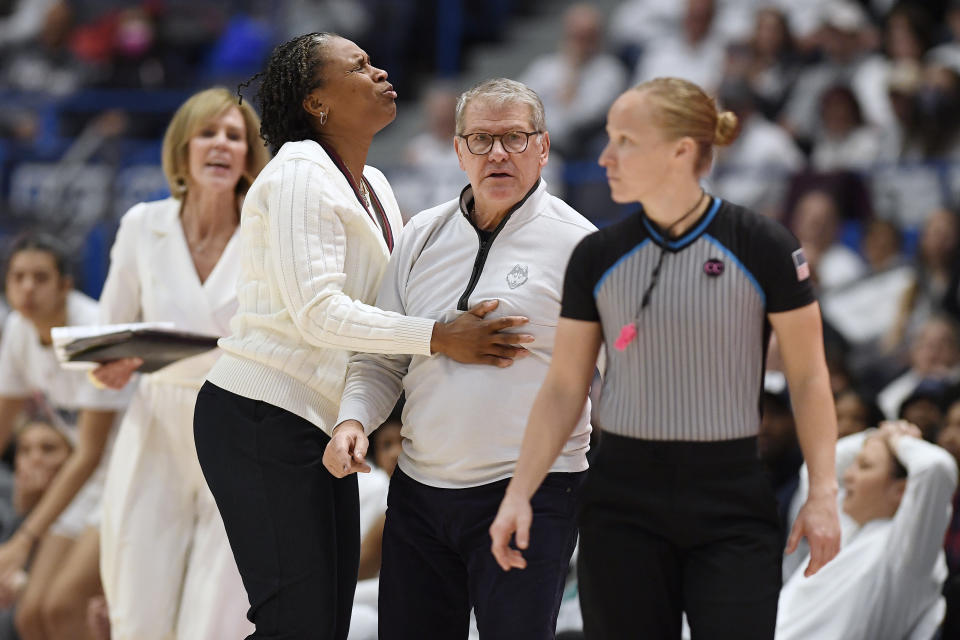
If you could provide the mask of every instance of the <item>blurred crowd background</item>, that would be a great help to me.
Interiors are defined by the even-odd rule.
[[[826,347],[842,436],[872,425],[882,417],[906,417],[921,427],[925,437],[960,455],[960,0],[599,0],[587,3],[552,0],[0,0],[0,241],[28,228],[52,233],[69,246],[78,288],[98,298],[119,218],[134,203],[168,196],[160,161],[161,136],[174,110],[195,90],[220,84],[233,90],[259,71],[273,46],[304,31],[336,31],[366,48],[375,65],[386,69],[400,96],[397,120],[377,137],[367,162],[387,173],[406,217],[458,194],[466,182],[453,149],[454,105],[459,92],[481,79],[502,75],[524,81],[543,98],[553,148],[546,176],[550,190],[602,227],[634,210],[612,203],[602,169],[595,163],[605,142],[605,113],[616,96],[634,83],[664,75],[685,77],[704,87],[740,117],[741,133],[733,145],[720,151],[705,185],[709,192],[782,221],[800,239],[808,258],[824,314]],[[800,458],[775,344],[768,365],[761,449],[785,505],[795,487]],[[945,540],[951,574],[960,577],[960,518],[955,518]],[[952,604],[960,603],[960,578],[954,578]],[[256,82],[240,90],[253,103]]]
[[[872,398],[902,373],[920,367],[918,375],[960,379],[960,347],[940,345],[929,352],[938,363],[918,364],[912,348],[931,319],[946,321],[952,340],[960,310],[957,205],[960,183],[960,5],[957,0],[604,0],[581,4],[561,0],[0,0],[0,235],[38,227],[69,243],[79,288],[97,298],[108,264],[108,255],[119,217],[134,203],[167,195],[160,163],[161,134],[173,111],[196,89],[219,84],[233,89],[259,71],[272,46],[306,30],[334,30],[358,42],[389,75],[400,95],[398,120],[377,137],[368,162],[386,171],[406,216],[455,196],[466,182],[453,152],[454,106],[458,93],[477,80],[496,75],[518,78],[542,95],[553,146],[546,178],[552,190],[601,227],[631,211],[612,202],[597,157],[605,142],[604,117],[611,102],[627,86],[661,75],[679,75],[704,86],[739,116],[743,128],[735,144],[719,153],[707,185],[711,192],[783,221],[801,240],[815,274],[826,319],[830,360]],[[881,402],[888,415],[897,412],[896,398]],[[241,91],[253,101],[256,82]]]
[[[912,372],[900,395],[920,380],[960,381],[960,353],[955,322],[960,315],[960,231],[955,209],[960,191],[960,3],[956,0],[607,0],[580,4],[561,0],[0,0],[0,234],[8,236],[28,227],[51,232],[70,245],[78,287],[96,298],[103,282],[118,218],[134,203],[168,195],[160,164],[160,138],[173,110],[196,89],[221,84],[233,90],[257,72],[274,45],[305,30],[332,30],[356,40],[389,75],[400,95],[398,120],[377,137],[368,162],[386,171],[406,216],[455,196],[466,182],[453,152],[454,106],[458,93],[478,79],[498,75],[520,79],[542,95],[553,145],[547,179],[551,189],[601,227],[631,211],[611,202],[597,158],[605,142],[604,117],[611,102],[625,87],[660,75],[677,75],[700,83],[740,117],[742,129],[736,144],[719,152],[707,185],[711,192],[783,221],[802,241],[816,280],[827,326],[828,355],[835,371],[894,416],[903,397],[883,394],[893,380]],[[925,328],[936,321],[947,329],[921,356]],[[256,95],[256,82],[241,90],[248,101]]]

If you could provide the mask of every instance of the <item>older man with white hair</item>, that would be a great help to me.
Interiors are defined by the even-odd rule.
[[[379,627],[380,639],[467,638],[470,609],[474,609],[481,638],[537,640],[553,638],[565,577],[576,539],[575,497],[585,471],[590,428],[587,406],[543,486],[533,498],[535,551],[528,558],[527,571],[502,572],[491,553],[488,531],[518,459],[527,415],[549,366],[560,307],[565,266],[576,243],[596,228],[557,197],[550,195],[540,173],[548,161],[550,146],[542,103],[535,92],[515,81],[494,78],[463,93],[457,103],[455,149],[470,184],[454,199],[419,214],[404,228],[384,276],[376,304],[383,309],[440,320],[452,319],[483,299],[500,301],[493,314],[525,315],[530,322],[521,329],[536,338],[516,360],[503,359],[501,369],[460,364],[446,357],[356,355],[349,366],[338,422],[323,460],[332,474],[343,475],[366,452],[366,437],[389,413],[402,390],[406,393],[400,460],[391,480],[380,576]]]

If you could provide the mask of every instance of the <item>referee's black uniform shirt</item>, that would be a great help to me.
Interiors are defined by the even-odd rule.
[[[607,369],[596,421],[606,432],[644,440],[719,441],[755,436],[759,427],[759,404],[770,325],[765,314],[788,311],[815,301],[808,266],[796,238],[781,224],[736,205],[714,199],[704,215],[682,236],[667,240],[658,226],[641,212],[584,238],[572,253],[565,279],[561,317],[601,322],[607,350]],[[647,308],[641,310],[641,298],[663,249],[667,251]],[[636,320],[637,336],[622,352],[612,346],[624,325]]]

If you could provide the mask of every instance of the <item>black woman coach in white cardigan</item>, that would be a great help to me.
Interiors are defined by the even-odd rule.
[[[231,324],[232,335],[220,341],[225,355],[214,365],[198,398],[195,415],[195,438],[201,466],[220,509],[251,605],[248,616],[257,626],[252,638],[346,638],[359,562],[359,518],[356,475],[335,479],[320,462],[331,435],[351,470],[367,470],[365,445],[357,446],[357,433],[344,426],[333,433],[349,355],[354,351],[423,355],[440,353],[461,361],[508,366],[530,336],[500,331],[527,322],[523,317],[483,318],[497,303],[485,302],[448,324],[386,312],[370,306],[402,223],[395,197],[382,173],[364,163],[373,136],[394,119],[396,94],[384,71],[372,66],[366,53],[354,43],[334,34],[312,33],[280,45],[271,55],[259,93],[263,137],[278,153],[252,185],[241,212],[242,269],[238,292],[239,310]]]

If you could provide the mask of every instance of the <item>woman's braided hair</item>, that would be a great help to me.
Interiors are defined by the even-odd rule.
[[[302,105],[303,100],[310,91],[322,86],[321,71],[326,61],[322,46],[331,38],[340,36],[326,32],[315,32],[302,35],[280,45],[273,50],[256,97],[261,115],[261,135],[275,153],[286,142],[317,138],[308,115]]]

